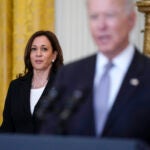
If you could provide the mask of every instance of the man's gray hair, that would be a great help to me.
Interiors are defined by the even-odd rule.
[[[135,1],[133,0],[125,0],[126,7],[125,5],[126,8],[125,8],[128,13],[129,13],[135,9]]]
[[[124,0],[125,2],[125,8],[128,13],[130,13],[133,9],[134,11],[135,1],[135,0]],[[86,4],[88,5],[88,1],[90,0],[86,0]]]

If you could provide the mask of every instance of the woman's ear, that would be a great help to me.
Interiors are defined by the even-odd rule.
[[[52,63],[56,60],[57,56],[58,52],[57,54],[57,51],[54,51],[53,54]]]

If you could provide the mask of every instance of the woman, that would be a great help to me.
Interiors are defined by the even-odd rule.
[[[35,116],[35,112],[40,105],[40,101],[43,97],[47,95],[49,90],[51,87],[54,80],[56,74],[60,66],[63,65],[63,56],[61,48],[55,34],[49,31],[36,31],[30,38],[26,46],[24,56],[24,60],[25,66],[24,75],[19,75],[19,77],[11,82],[8,91],[5,103],[3,115],[3,121],[0,129],[1,132],[18,133],[34,133],[38,132],[38,130],[40,123]]]

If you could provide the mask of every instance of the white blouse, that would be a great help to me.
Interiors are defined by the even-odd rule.
[[[33,114],[35,106],[40,98],[45,88],[45,85],[44,87],[35,89],[31,89],[30,94],[30,108],[31,114]]]

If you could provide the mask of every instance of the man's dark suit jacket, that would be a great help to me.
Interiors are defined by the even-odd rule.
[[[3,115],[3,122],[0,128],[0,132],[7,133],[28,133],[30,134],[35,133],[37,132],[40,125],[40,119],[39,122],[35,115],[35,111],[39,108],[40,104],[43,99],[47,94],[52,85],[52,83],[54,80],[55,75],[53,72],[41,96],[38,102],[35,107],[33,115],[31,114],[30,109],[30,94],[31,86],[32,74],[25,75],[24,77],[21,77],[12,81],[10,84],[5,102],[4,110]]]
[[[101,136],[104,137],[112,137],[119,138],[117,137],[128,138],[134,138],[141,139],[147,141],[150,145],[150,59],[146,57],[140,53],[136,50],[135,51],[134,57],[128,70],[114,104],[108,116],[103,132]],[[58,74],[55,84],[56,87],[62,89],[62,95],[60,100],[63,106],[67,100],[69,101],[73,92],[78,89],[84,91],[84,101],[79,105],[77,109],[70,117],[65,123],[63,127],[63,134],[73,135],[80,136],[96,136],[95,131],[95,126],[93,106],[93,86],[95,67],[96,59],[96,55],[94,55],[89,57],[67,65],[62,68]],[[47,118],[41,130],[41,133],[48,134],[56,134],[56,133],[60,127],[60,123],[58,126],[59,115],[54,113],[50,113]]]

